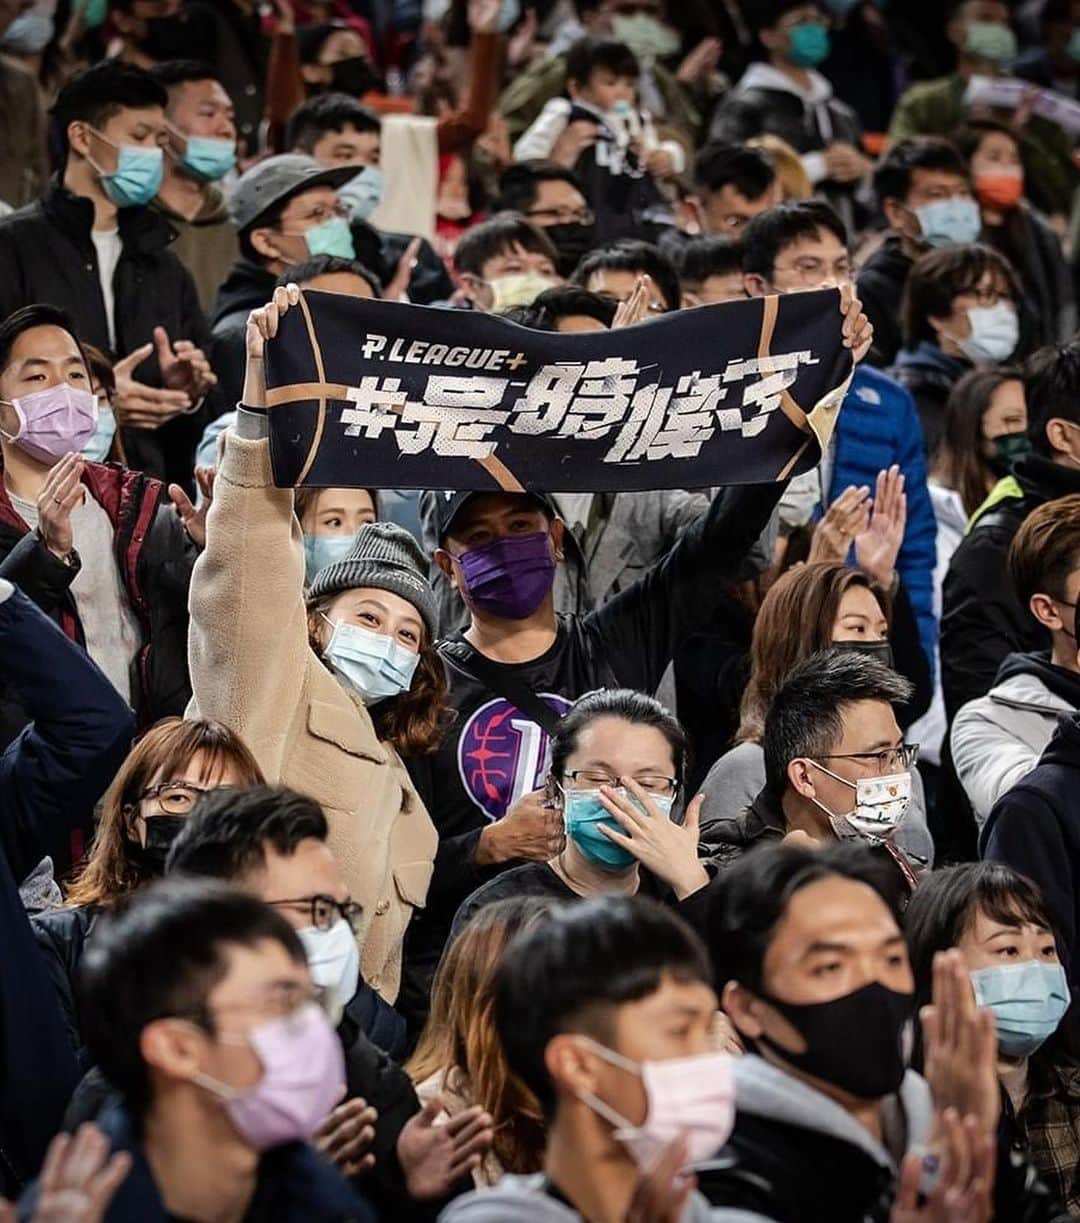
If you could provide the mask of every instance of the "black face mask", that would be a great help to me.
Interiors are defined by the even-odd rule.
[[[128,854],[146,873],[161,876],[164,872],[165,864],[172,845],[181,831],[187,825],[187,817],[162,815],[151,817],[145,820],[146,832],[146,844],[142,845],[135,841],[129,841],[126,846]]]
[[[362,56],[356,56],[331,64],[331,88],[335,91],[341,92],[357,97],[379,87],[380,81],[377,73],[368,60]]]
[[[165,61],[175,59],[205,59],[206,49],[202,44],[196,24],[183,15],[147,19],[146,23],[147,33],[139,42],[139,48],[149,57],[157,61]]]
[[[865,642],[856,640],[835,642],[832,648],[839,650],[846,650],[859,653],[879,660],[891,669],[894,669],[894,658],[891,644],[887,639],[874,642]]]
[[[556,248],[557,256],[556,267],[561,276],[570,277],[580,261],[591,249],[595,241],[595,223],[584,224],[573,222],[548,226],[543,231]]]
[[[826,1082],[860,1099],[875,1100],[897,1092],[906,1071],[905,1029],[913,1017],[914,994],[898,993],[875,981],[849,994],[826,1003],[791,1004],[760,993],[763,999],[789,1022],[805,1040],[808,1049],[799,1055],[788,1051],[763,1033],[755,1041],[768,1048],[787,1064],[816,1079]]]

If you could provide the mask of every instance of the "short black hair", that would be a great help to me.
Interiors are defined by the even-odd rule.
[[[504,313],[502,317],[535,330],[554,332],[560,320],[572,316],[583,316],[592,318],[610,329],[617,307],[607,299],[573,285],[555,287],[544,291],[528,306],[515,308]]]
[[[76,342],[89,373],[90,364],[82,344],[79,339],[72,317],[62,308],[46,303],[35,303],[16,310],[0,323],[0,373],[6,368],[16,341],[25,331],[42,326],[55,326],[67,332]]]
[[[544,182],[553,181],[565,182],[574,187],[585,199],[585,191],[581,182],[570,169],[551,161],[530,160],[513,164],[504,171],[499,180],[499,194],[494,206],[495,211],[511,211],[526,214],[536,202],[539,185]]]
[[[793,9],[805,7],[807,0],[756,0],[747,16],[755,32],[766,29],[773,29],[784,15]],[[820,10],[821,4],[816,0],[809,0],[810,3],[815,3]]]
[[[684,783],[689,752],[689,739],[681,724],[660,701],[647,693],[625,689],[600,689],[579,698],[559,721],[552,734],[550,746],[550,774],[558,782],[562,782],[568,757],[576,751],[581,733],[595,720],[602,717],[614,717],[635,725],[653,727],[663,735],[671,749],[677,782]]]
[[[640,74],[640,67],[637,57],[627,44],[611,39],[585,36],[574,43],[566,53],[566,80],[585,87],[595,69],[604,68],[616,75],[637,78]]]
[[[322,254],[310,258],[287,268],[277,279],[274,287],[283,287],[294,282],[301,287],[317,277],[333,274],[350,274],[362,279],[368,284],[376,298],[381,296],[382,288],[378,278],[374,272],[358,260],[337,256]]]
[[[1059,418],[1080,426],[1080,340],[1075,339],[1068,344],[1048,346],[1038,350],[1028,358],[1024,365],[1023,378],[1028,416],[1027,434],[1033,450],[1044,457],[1052,457],[1053,452],[1046,434],[1046,425],[1051,419]]]
[[[329,92],[312,97],[297,107],[289,118],[284,146],[289,150],[300,150],[310,155],[324,135],[331,132],[340,133],[350,126],[358,132],[381,132],[381,120],[377,114],[350,95],[340,92]]]
[[[545,1051],[550,1040],[561,1033],[579,1032],[609,1045],[613,1039],[613,1008],[650,996],[668,976],[680,982],[699,981],[712,984],[707,952],[696,934],[679,918],[659,904],[642,898],[606,895],[555,910],[546,921],[518,934],[507,948],[495,982],[495,1023],[508,1065],[538,1098],[549,1121],[555,1111],[556,1097],[545,1066]]]
[[[911,683],[878,659],[853,650],[831,648],[811,655],[790,673],[775,696],[766,714],[763,733],[763,746],[767,787],[774,798],[780,800],[788,784],[787,769],[792,761],[801,758],[818,758],[830,751],[843,734],[842,711],[844,706],[861,701],[881,701],[895,706],[911,699],[913,689]]]
[[[74,121],[82,121],[99,130],[115,115],[125,109],[166,108],[169,98],[164,86],[145,70],[116,59],[105,59],[76,74],[64,85],[50,111],[50,144],[54,153],[54,161],[61,166],[65,163],[68,151],[67,126]]]
[[[207,62],[189,59],[174,59],[160,62],[148,70],[151,77],[168,91],[182,84],[212,80],[225,87],[220,74],[216,68]]]
[[[841,244],[847,247],[848,237],[843,221],[833,207],[823,200],[787,200],[751,218],[742,235],[743,255],[743,271],[771,279],[777,258],[784,249],[801,239],[816,237],[822,230],[835,236]]]
[[[929,170],[956,174],[967,182],[968,170],[964,160],[954,145],[944,138],[932,136],[919,136],[898,141],[892,145],[878,163],[873,174],[874,190],[879,209],[888,197],[902,202],[908,195],[914,170]]]
[[[803,888],[824,879],[838,876],[869,885],[897,918],[895,887],[889,873],[894,869],[866,845],[842,843],[815,849],[781,843],[763,846],[744,854],[724,872],[723,887],[712,892],[707,917],[707,939],[715,970],[715,982],[718,993],[732,980],[758,995],[763,987],[765,958],[776,929],[783,918],[793,897]]]
[[[681,302],[679,277],[673,262],[654,245],[643,241],[627,238],[590,252],[579,264],[574,273],[573,281],[585,288],[593,272],[604,270],[619,270],[648,274],[664,299],[669,311],[679,310]]]
[[[908,276],[901,305],[901,324],[905,348],[915,348],[923,339],[937,346],[937,335],[929,321],[931,317],[943,318],[952,313],[954,299],[962,294],[974,291],[987,271],[995,272],[1004,282],[1018,307],[1024,297],[1016,272],[1009,261],[993,247],[982,242],[944,247],[930,251],[917,259]]]
[[[334,33],[352,28],[340,19],[322,22],[310,22],[299,25],[296,32],[297,53],[301,64],[315,64],[325,44]]]
[[[492,258],[518,246],[529,253],[540,254],[548,257],[554,266],[557,260],[557,253],[551,241],[542,229],[517,212],[500,212],[467,230],[460,239],[454,255],[454,263],[458,272],[481,276],[483,266]]]
[[[705,235],[692,238],[683,244],[678,253],[678,271],[682,284],[702,284],[711,276],[741,272],[743,255],[742,242],[738,239],[717,235]]]
[[[149,1073],[140,1051],[140,1033],[152,1021],[170,1016],[189,1017],[213,1035],[215,1024],[206,1004],[209,994],[227,973],[226,947],[250,947],[263,940],[277,941],[295,963],[305,963],[305,952],[294,930],[279,913],[253,896],[215,880],[172,879],[159,881],[133,894],[130,901],[99,919],[81,962],[80,1006],[86,1043],[93,1061],[139,1119],[151,1102]]]
[[[311,839],[326,842],[329,827],[322,808],[317,801],[285,788],[256,786],[245,789],[222,789],[210,792],[201,799],[172,845],[166,865],[166,873],[217,877],[230,881],[264,864],[267,844],[283,856],[290,856],[302,840]]]
[[[700,191],[716,192],[729,184],[748,200],[756,200],[772,187],[776,178],[774,167],[766,154],[759,149],[728,141],[710,141],[697,152],[694,164],[694,186]]]

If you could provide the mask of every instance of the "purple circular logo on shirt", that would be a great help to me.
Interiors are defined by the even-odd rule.
[[[504,698],[496,698],[477,708],[468,719],[458,740],[458,759],[460,775],[465,791],[490,821],[499,820],[523,796],[543,786],[549,764],[549,737],[543,729]],[[561,718],[573,703],[559,695],[543,693],[540,698]]]

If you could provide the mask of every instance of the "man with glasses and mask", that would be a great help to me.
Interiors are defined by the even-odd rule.
[[[819,506],[830,506],[848,486],[875,488],[878,473],[896,465],[903,476],[907,503],[907,525],[896,565],[917,616],[920,640],[932,667],[935,655],[936,625],[933,609],[933,577],[936,555],[936,521],[928,492],[922,430],[911,395],[888,376],[864,362],[856,366],[828,451],[818,469],[793,481],[780,511],[782,524],[789,528],[805,526]],[[850,285],[853,274],[847,232],[838,214],[825,202],[811,200],[786,202],[755,217],[744,231],[742,262],[746,295],[753,297]]]
[[[326,842],[328,831],[325,816],[315,801],[284,789],[257,787],[242,791],[220,791],[204,798],[174,843],[167,867],[168,876],[210,876],[225,880],[259,897],[283,916],[301,940],[313,982],[336,999],[341,1012],[337,1030],[345,1055],[346,1100],[318,1133],[317,1141],[326,1154],[356,1179],[357,1186],[386,1218],[407,1221],[433,1218],[438,1202],[469,1184],[468,1174],[491,1142],[490,1117],[477,1107],[465,1110],[444,1126],[434,1126],[441,1102],[422,1110],[409,1078],[393,1060],[406,1052],[402,1018],[362,980],[356,939],[361,907],[352,901],[338,865]]]
[[[110,1223],[229,1218],[253,1222],[271,1217],[292,1223],[366,1223],[376,1215],[308,1143],[340,1099],[346,1076],[342,1049],[308,969],[303,945],[287,918],[257,898],[214,880],[163,880],[141,894],[119,915],[105,919],[83,963],[88,1038],[93,1060],[119,1095],[108,1102],[97,1121],[113,1152],[127,1152],[133,1164],[107,1212]],[[21,1217],[31,1218],[39,1187],[33,1185],[21,1201]]]
[[[905,744],[893,708],[911,698],[911,685],[882,662],[857,651],[832,648],[812,656],[793,671],[775,697],[766,716],[763,739],[767,783],[749,809],[733,819],[717,821],[712,834],[716,860],[723,868],[756,846],[784,839],[821,844],[842,840],[867,842],[894,869],[891,873],[899,897],[915,888],[919,873],[932,859],[933,845],[924,823],[917,822],[910,805],[912,773],[917,757],[917,745]]]
[[[530,160],[511,165],[500,177],[497,209],[519,212],[544,231],[557,250],[557,270],[563,277],[570,277],[581,260],[591,250],[595,240],[595,216],[573,171],[552,161]]]

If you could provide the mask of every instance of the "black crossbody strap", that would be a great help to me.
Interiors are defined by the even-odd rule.
[[[538,696],[536,692],[517,674],[509,669],[496,664],[474,649],[467,661],[452,652],[448,656],[456,666],[476,681],[507,700],[551,736],[561,716]]]

